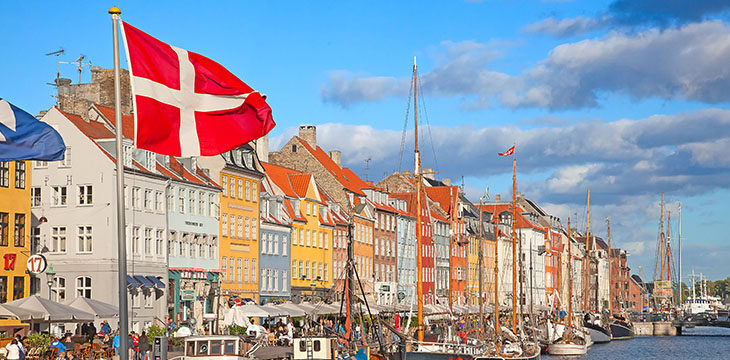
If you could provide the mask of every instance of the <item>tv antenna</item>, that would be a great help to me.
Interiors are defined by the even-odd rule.
[[[61,47],[60,50],[45,54],[47,56],[56,56],[57,67],[56,78],[54,82],[55,83],[48,83],[48,85],[56,86],[57,87],[59,82],[60,74],[60,55],[66,54],[65,53],[65,51],[63,47]]]
[[[90,61],[88,62],[83,62],[84,58],[85,60],[85,55],[80,55],[75,61],[71,62],[60,61],[60,63],[67,64],[75,64],[79,73],[79,79],[78,84],[80,84],[82,80],[82,76],[83,66],[90,66],[92,65]]]
[[[369,181],[369,162],[372,160],[371,157],[369,157],[363,161],[367,162],[366,163],[366,181]]]

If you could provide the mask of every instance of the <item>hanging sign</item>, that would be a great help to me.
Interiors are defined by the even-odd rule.
[[[43,255],[39,254],[35,254],[30,256],[27,261],[27,267],[28,271],[32,274],[37,274],[45,272],[47,265],[47,260]]]

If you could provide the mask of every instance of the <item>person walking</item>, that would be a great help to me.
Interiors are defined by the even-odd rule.
[[[7,350],[6,359],[11,360],[19,360],[21,351],[20,347],[18,343],[17,339],[13,338],[11,341],[5,348]]]
[[[147,336],[146,331],[143,331],[140,336],[139,339],[139,356],[141,360],[146,360],[147,358],[147,354],[150,350],[150,345],[149,340]]]

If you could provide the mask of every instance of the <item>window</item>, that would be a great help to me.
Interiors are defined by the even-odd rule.
[[[288,245],[287,235],[282,235],[282,254],[283,256],[287,256],[288,254],[288,249],[287,251]]]
[[[230,216],[229,231],[229,237],[234,237],[235,235],[235,215],[231,214]]]
[[[222,190],[222,196],[227,196],[227,176],[223,175],[225,176],[222,176],[221,184]]]
[[[152,253],[152,237],[153,229],[151,228],[145,228],[145,237],[144,241],[145,253],[147,255],[151,255]]]
[[[306,236],[306,246],[310,246],[310,230],[306,230],[305,232]]]
[[[78,186],[78,202],[76,202],[80,205],[89,205],[93,203],[93,196],[92,185],[80,185],[82,186]]]
[[[64,159],[60,161],[59,166],[60,167],[70,167],[71,165],[71,147],[69,146],[67,146],[64,155]]]
[[[195,236],[191,234],[188,234],[185,236],[187,240],[188,239],[187,243],[188,249],[188,256],[193,259],[196,255],[195,254],[195,247],[194,240]],[[231,264],[231,271],[233,271],[233,264]]]
[[[229,280],[229,273],[227,270],[227,257],[223,256],[221,259],[221,268],[223,272],[225,275],[225,280]]]
[[[241,199],[243,196],[243,181],[242,179],[238,179],[237,181],[238,187],[237,189],[238,193],[238,199]],[[248,190],[248,181],[246,181],[246,190]],[[248,193],[247,196],[245,197],[248,197]]]
[[[245,263],[244,270],[244,278],[246,282],[249,282],[250,280],[249,264],[249,260],[247,257],[244,262]]]
[[[281,290],[282,292],[286,292],[287,290],[287,281],[288,279],[286,270],[282,270],[282,286]]]
[[[226,214],[222,214],[221,219],[222,229],[221,233],[223,236],[227,236],[228,232],[228,215]]]
[[[132,190],[132,205],[134,209],[140,209],[141,207],[141,189],[138,187],[133,187]]]
[[[258,198],[258,187],[256,182],[252,182],[251,195],[251,201],[253,202],[257,202]]]
[[[52,205],[55,206],[66,206],[67,202],[67,188],[64,186],[53,186],[52,188],[53,192]]]
[[[0,212],[0,246],[8,246],[9,225],[8,220],[9,222],[9,214]]]
[[[232,176],[230,179],[230,196],[231,198],[235,198],[236,196],[236,190],[235,185],[236,187],[236,182],[234,178]]]
[[[257,239],[257,227],[258,219],[256,218],[252,218],[251,221],[251,228],[252,230],[251,239]]]
[[[24,283],[25,278],[21,276],[15,276],[13,279],[13,300],[17,300],[22,298],[26,296],[24,294],[25,286],[25,281]]]
[[[175,210],[174,203],[174,188],[170,188],[169,192],[167,194],[167,211],[172,212],[176,211]]]
[[[66,297],[66,285],[65,278],[56,276],[53,280],[51,288],[51,299],[57,302],[61,302],[65,301]]]
[[[146,293],[144,294],[145,302],[145,307],[147,308],[151,308],[153,307],[153,303],[154,295],[150,292],[151,293]],[[144,327],[147,328],[147,326]]]
[[[78,277],[76,280],[77,297],[83,297],[91,299],[92,295],[92,281],[91,277]]]
[[[25,189],[26,171],[25,161],[16,161],[15,164],[15,188],[20,189]]]
[[[144,206],[145,210],[152,211],[153,209],[153,191],[151,190],[146,189],[144,193]]]
[[[324,244],[324,232],[318,232],[319,236],[318,237],[318,242],[319,248],[323,248]]]
[[[9,187],[9,166],[10,162],[8,161],[0,161],[0,187]]]
[[[39,252],[40,250],[40,237],[41,239],[40,231],[40,227],[35,226],[37,227],[31,227],[31,252]]]
[[[250,201],[251,198],[250,193],[250,183],[251,182],[247,181],[245,183],[245,199],[246,201]],[[240,190],[240,185],[239,187],[239,192]],[[240,196],[239,197],[240,199]]]
[[[218,217],[218,210],[216,202],[216,198],[214,194],[209,194],[209,216],[214,217]]]
[[[163,196],[162,192],[158,191],[155,194],[155,211],[159,212],[163,212]]]
[[[229,258],[230,264],[230,266],[229,266],[231,274],[231,281],[236,281],[235,278],[236,274],[235,273],[235,258],[231,257]]]
[[[243,222],[243,218],[242,216],[238,216],[237,235],[239,238],[243,238],[244,233],[243,229],[244,227]]]
[[[304,203],[304,204],[306,208],[306,215],[312,215],[311,213],[310,206],[308,204]]]
[[[246,237],[246,238],[250,238],[250,218],[246,217],[245,220],[245,228],[244,233]]]
[[[304,264],[302,260],[300,260],[299,263],[299,276],[300,278],[304,278],[306,274],[305,273],[304,267],[303,264]],[[307,266],[308,268],[308,264],[307,262]]]
[[[328,233],[325,233],[323,234],[324,238],[324,249],[328,249]]]
[[[301,229],[298,230],[299,236],[299,244],[300,246],[304,246],[305,244],[305,240],[303,234],[303,230]]]
[[[188,210],[190,214],[195,215],[196,211],[196,204],[195,193],[193,190],[189,190],[188,193],[188,197],[189,203]]]
[[[41,198],[42,200],[41,193],[41,188],[39,187],[32,187],[31,190],[31,207],[36,207],[41,206]]]
[[[217,238],[218,237],[214,236],[211,239],[211,243],[209,251],[210,258],[212,259],[216,258],[216,254],[215,249],[217,248],[216,243],[217,245]]]
[[[267,234],[262,234],[261,245],[260,244],[261,254],[267,254],[267,249],[268,251],[267,244]]]
[[[207,209],[206,202],[206,197],[204,193],[199,191],[198,195],[198,199],[199,207],[198,214],[202,216],[206,216],[206,207]]]
[[[251,274],[252,282],[256,282],[257,267],[256,266],[256,259],[254,258],[255,259],[251,259],[252,263]]]
[[[48,161],[35,161],[35,168],[47,168],[48,164]]]
[[[78,226],[77,230],[78,234],[78,245],[77,252],[82,253],[87,253],[92,252],[92,226]]]
[[[185,213],[185,193],[183,189],[182,188],[178,188],[178,210],[181,214]]]
[[[274,255],[278,255],[279,253],[279,240],[277,235],[269,234],[268,235],[270,238],[270,243],[273,243],[273,253]]]
[[[292,145],[291,151],[295,153],[296,151],[297,153],[297,145]]]
[[[14,246],[19,247],[25,247],[25,214],[15,214],[14,240]]]
[[[60,226],[58,227],[52,227],[51,236],[51,252],[66,252],[66,226]]]
[[[292,279],[296,279],[297,269],[297,262],[296,260],[292,260],[291,271],[292,275]]]
[[[164,253],[164,230],[160,229],[156,231],[156,255],[160,256],[165,254]]]
[[[139,226],[135,226],[134,228],[133,226],[132,241],[132,245],[131,243],[132,249],[132,253],[135,254],[139,254],[139,248],[140,234],[141,230]]]
[[[328,282],[328,264],[325,263],[324,266],[324,271],[322,280],[326,282],[327,280]]]
[[[237,258],[237,281],[239,281],[239,282],[243,281],[242,274],[242,260],[241,258]]]

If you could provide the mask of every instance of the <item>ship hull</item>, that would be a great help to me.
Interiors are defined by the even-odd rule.
[[[548,352],[550,355],[567,356],[579,356],[587,354],[587,349],[586,345],[582,344],[568,344],[562,343],[560,344],[553,344],[548,347]]]
[[[625,340],[632,339],[635,335],[633,325],[629,322],[622,321],[618,320],[614,320],[610,325],[612,340]]]
[[[585,327],[589,332],[593,343],[607,343],[611,341],[611,332],[604,328],[594,324],[587,323]]]

